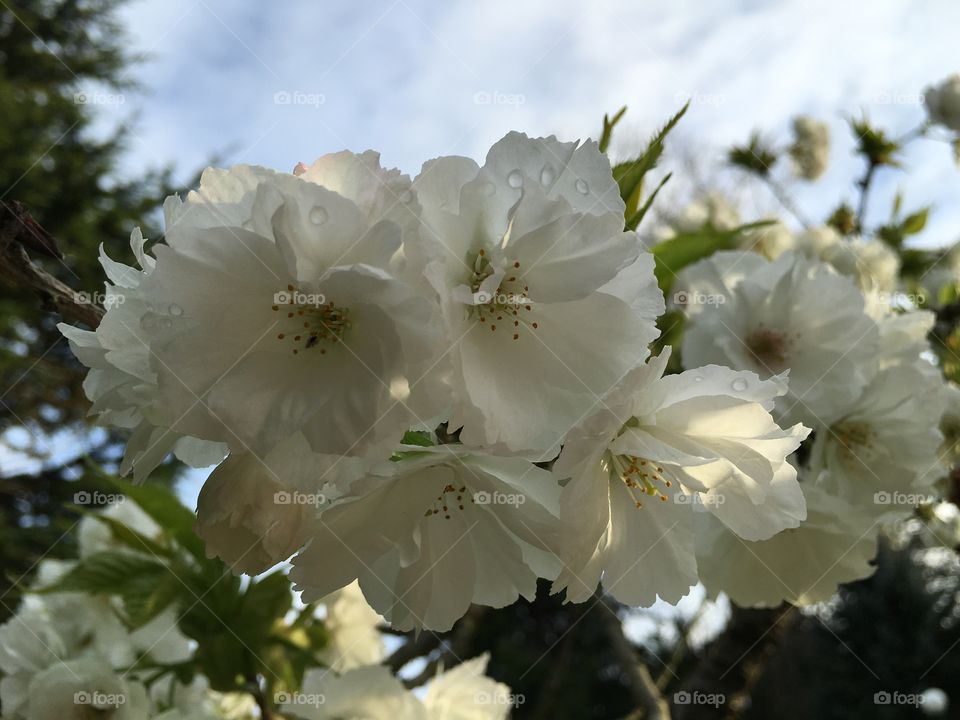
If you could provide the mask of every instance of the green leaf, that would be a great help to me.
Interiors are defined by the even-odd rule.
[[[203,543],[193,530],[196,517],[193,512],[181,504],[172,491],[160,485],[139,485],[117,478],[110,479],[116,487],[139,506],[192,555],[200,561],[206,560]]]
[[[655,272],[661,288],[666,295],[676,276],[683,268],[720,250],[736,248],[742,234],[747,231],[771,225],[775,221],[761,221],[744,225],[734,229],[723,231],[707,228],[697,231],[679,234],[654,246],[651,251],[656,261]]]
[[[435,445],[429,432],[423,431],[416,431],[410,430],[405,433],[400,444],[424,447],[431,447]]]
[[[621,120],[627,110],[627,106],[623,106],[611,119],[605,114],[603,120],[603,130],[598,144],[600,152],[605,153],[609,146],[612,136],[612,132],[617,123]]]
[[[128,624],[135,629],[148,623],[169,606],[187,595],[187,590],[168,568],[164,568],[158,573],[144,573],[130,578],[123,588],[122,597],[124,610]]]
[[[276,571],[251,583],[244,594],[240,609],[241,627],[241,635],[252,644],[258,644],[265,640],[274,624],[285,616],[292,606],[292,595],[290,579],[285,573]]]
[[[634,160],[618,164],[613,169],[613,175],[619,186],[621,196],[626,204],[625,219],[631,218],[638,212],[642,190],[642,185],[645,175],[656,166],[664,150],[664,141],[668,134],[677,124],[689,107],[689,101],[677,114],[673,116],[659,132],[652,138],[643,154]]]
[[[728,163],[741,168],[760,176],[768,176],[771,169],[778,159],[777,154],[765,144],[758,132],[753,132],[746,146],[733,146],[728,153]]]
[[[138,532],[116,519],[99,513],[89,513],[96,521],[101,522],[109,527],[113,536],[116,541],[133,550],[162,558],[172,556],[171,550],[148,537]]]
[[[907,216],[904,220],[901,226],[903,232],[908,235],[916,234],[922,231],[926,225],[928,219],[930,207],[922,209]]]
[[[630,230],[636,230],[642,220],[652,205],[658,193],[670,179],[673,173],[668,173],[660,182],[647,198],[643,205],[626,221],[626,228]]]
[[[124,551],[103,551],[82,559],[74,567],[55,583],[36,591],[40,593],[71,592],[121,594],[125,584],[135,577],[145,574],[154,574],[167,571],[165,566],[159,562],[146,556]]]

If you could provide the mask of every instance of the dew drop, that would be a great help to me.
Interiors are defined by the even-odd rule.
[[[589,190],[589,185],[585,180],[581,179],[577,179],[575,183],[575,187],[578,192],[584,195],[588,194]]]
[[[748,386],[747,380],[743,378],[736,378],[732,383],[732,388],[736,391],[741,392],[746,390]]]
[[[509,174],[507,179],[508,183],[511,187],[516,189],[521,187],[523,183],[523,178],[521,172],[518,170],[514,170]]]
[[[172,321],[168,318],[162,318],[159,323],[160,327],[164,329],[168,329],[172,327]]]
[[[555,178],[555,173],[553,169],[550,165],[545,165],[541,172],[540,181],[543,186],[549,186],[554,182]]]
[[[328,218],[328,213],[324,207],[318,205],[311,209],[309,213],[309,218],[312,223],[316,225],[322,225]]]
[[[173,302],[168,308],[170,315],[177,317],[183,316],[183,308]]]

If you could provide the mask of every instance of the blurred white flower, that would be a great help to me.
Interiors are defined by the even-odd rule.
[[[917,363],[891,366],[879,372],[864,389],[860,398],[846,406],[815,438],[809,462],[814,477],[820,476],[822,486],[828,483],[832,497],[841,497],[856,505],[874,505],[876,493],[891,492],[913,493],[930,492],[930,487],[943,473],[937,455],[942,439],[936,420],[944,413],[947,401],[945,381],[932,365],[921,360]]]
[[[662,312],[662,300],[653,275],[653,258],[642,252],[635,233],[623,232],[624,205],[607,159],[592,141],[580,145],[510,133],[492,147],[482,168],[467,158],[445,157],[426,163],[414,186],[422,207],[426,243],[421,256],[426,275],[439,296],[450,342],[454,399],[450,427],[463,427],[463,443],[547,456],[554,452],[563,435],[593,403],[647,355],[647,345],[658,336],[654,318]]]
[[[307,601],[319,599],[359,578],[365,599],[397,629],[448,630],[473,603],[503,608],[521,596],[534,598],[537,578],[555,575],[555,562],[548,553],[555,536],[559,490],[552,476],[523,459],[477,456],[458,444],[435,447],[403,447],[412,456],[386,464],[355,483],[350,494],[325,507],[310,528],[310,543],[293,561],[291,576]]]
[[[357,667],[379,663],[384,658],[386,650],[382,635],[377,628],[383,619],[366,602],[358,583],[354,582],[323,600],[326,610],[324,626],[330,638],[319,655],[322,661],[338,673]]]
[[[830,149],[830,137],[829,128],[826,123],[807,116],[799,116],[794,119],[793,124],[794,141],[789,148],[789,153],[793,162],[795,174],[808,181],[816,180],[823,175],[828,166]]]
[[[874,291],[891,292],[897,288],[899,282],[900,262],[898,254],[886,243],[878,239],[851,238],[832,245],[824,249],[820,258],[831,264],[837,271],[854,279],[860,289],[866,292]]]
[[[429,682],[422,700],[410,691],[384,666],[369,666],[352,669],[339,676],[328,670],[312,669],[305,674],[302,691],[295,693],[284,693],[282,712],[306,720],[331,720],[348,717],[369,720],[502,720],[508,717],[512,698],[509,687],[484,676],[489,656],[484,655],[465,662],[446,672],[440,673]]]
[[[28,720],[86,720],[92,716],[106,720],[147,720],[149,716],[149,706],[145,690],[143,686],[116,673],[101,661],[93,659],[77,659],[58,663],[37,674],[30,682],[28,706],[25,716]]]
[[[946,78],[938,85],[927,88],[924,93],[924,99],[931,124],[939,124],[956,131],[960,131],[960,74],[953,74]]]
[[[747,607],[776,607],[784,601],[803,606],[827,600],[834,595],[838,585],[870,576],[875,568],[872,561],[876,552],[876,538],[880,530],[880,522],[859,506],[832,495],[804,480],[800,485],[805,497],[807,517],[799,527],[785,530],[764,541],[745,541],[706,513],[697,517],[697,553],[700,579],[712,596],[725,592],[736,604]]]
[[[711,365],[677,375],[662,376],[669,356],[667,351],[631,373],[588,419],[568,436],[553,472],[565,483],[560,502],[563,533],[559,550],[564,567],[553,589],[566,589],[568,599],[581,602],[591,596],[602,576],[605,589],[624,604],[650,606],[657,597],[676,603],[697,581],[693,528],[694,510],[702,509],[714,515],[741,536],[753,540],[764,539],[785,528],[796,527],[805,516],[803,497],[796,482],[796,471],[785,459],[810,432],[800,424],[782,431],[770,414],[774,399],[787,391],[783,377],[762,381],[754,374]]]
[[[812,427],[823,425],[820,417],[834,417],[857,398],[872,376],[879,343],[879,333],[875,322],[866,314],[863,295],[848,278],[836,274],[829,266],[789,253],[767,263],[753,253],[741,260],[750,271],[741,275],[741,262],[727,253],[719,253],[690,267],[681,274],[681,287],[706,282],[703,277],[722,284],[725,302],[689,309],[689,323],[683,339],[682,356],[688,367],[712,363],[758,372],[763,378],[790,370],[789,393],[777,401],[777,415],[786,422],[801,421]]]
[[[741,249],[753,251],[769,259],[775,259],[784,253],[795,249],[797,244],[796,236],[783,222],[776,221],[769,225],[749,230],[744,232],[740,244]]]
[[[150,347],[140,321],[151,310],[143,297],[141,282],[154,271],[156,260],[144,251],[145,240],[138,228],[131,233],[130,245],[140,269],[112,260],[100,246],[100,261],[110,282],[106,283],[106,313],[95,331],[82,330],[60,322],[58,328],[68,340],[75,355],[90,370],[82,386],[92,404],[89,414],[97,416],[99,423],[132,430],[121,468],[122,473],[133,471],[135,479],[142,480],[172,451],[184,462],[195,467],[205,467],[216,463],[226,455],[226,446],[221,443],[203,441],[159,427],[145,417],[144,408],[158,393],[156,374],[151,366]]]

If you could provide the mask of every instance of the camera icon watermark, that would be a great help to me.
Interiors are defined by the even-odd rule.
[[[678,291],[673,294],[673,301],[675,305],[683,307],[698,305],[721,305],[726,303],[726,296],[722,294],[710,294],[697,291]]]
[[[301,307],[305,307],[309,306],[318,307],[325,305],[326,301],[325,295],[321,293],[306,293],[295,289],[276,292],[273,297],[273,304],[277,306],[284,305],[292,305]]]
[[[707,494],[696,492],[691,494],[687,494],[683,492],[678,492],[673,495],[673,499],[675,504],[692,506],[695,512],[706,512],[710,509],[725,504],[725,495],[718,493]]]
[[[517,93],[506,93],[496,90],[492,91],[479,91],[473,94],[473,102],[477,105],[484,105],[511,106],[518,107],[525,104],[525,95]]]
[[[474,705],[493,705],[513,707],[521,707],[525,702],[525,695],[517,693],[502,692],[498,690],[493,692],[479,691],[474,696]]]
[[[274,699],[276,705],[293,705],[318,707],[324,704],[326,700],[325,695],[320,693],[286,692],[275,692]]]
[[[674,693],[673,698],[674,705],[696,705],[709,706],[717,708],[725,704],[726,700],[724,693],[706,693],[698,691],[679,691]]]
[[[873,701],[875,705],[883,705],[906,706],[918,707],[924,704],[926,699],[923,693],[906,693],[898,691],[879,691],[873,695]]]
[[[117,93],[109,93],[97,91],[79,91],[74,93],[73,99],[75,104],[80,105],[123,105],[126,101],[125,95]]]
[[[486,491],[478,491],[473,494],[473,502],[477,505],[489,506],[490,505],[505,505],[518,507],[526,502],[526,496],[521,493],[506,493],[499,491],[490,492]]]
[[[322,493],[307,493],[295,490],[293,491],[281,490],[274,493],[274,503],[278,505],[293,505],[318,506],[326,503],[326,496]]]
[[[294,106],[304,106],[318,108],[326,103],[326,96],[321,93],[313,93],[296,90],[289,91],[284,90],[273,93],[273,102],[275,105]]]
[[[79,691],[74,694],[73,699],[74,705],[91,706],[98,710],[104,710],[114,708],[118,708],[126,704],[127,700],[126,695],[122,693],[107,693],[97,690],[90,691]]]
[[[126,498],[122,493],[105,493],[98,490],[90,491],[82,490],[75,493],[73,497],[73,504],[80,506],[95,506],[119,504],[125,502]]]
[[[935,496],[918,493],[908,493],[901,491],[879,491],[874,494],[873,500],[875,505],[916,506],[932,503],[936,500]]]
[[[123,293],[94,291],[95,292],[77,291],[73,293],[74,303],[80,305],[91,305],[109,307],[125,303],[125,296]]]

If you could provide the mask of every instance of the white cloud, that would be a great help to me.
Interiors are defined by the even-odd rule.
[[[822,214],[841,197],[854,198],[853,179],[859,170],[843,117],[864,110],[896,134],[908,130],[924,117],[921,106],[877,102],[886,97],[908,96],[950,72],[960,8],[954,0],[931,0],[921,7],[907,0],[862,4],[815,0],[731,3],[727,0],[680,0],[667,4],[615,0],[587,3],[552,0],[429,3],[425,0],[385,0],[375,3],[289,1],[284,3],[140,0],[126,11],[137,48],[154,56],[137,74],[153,94],[128,101],[126,110],[142,109],[131,163],[175,162],[183,178],[213,153],[229,150],[227,161],[255,162],[281,168],[342,147],[381,149],[387,162],[414,173],[425,158],[454,152],[476,156],[509,129],[574,137],[596,134],[602,113],[630,104],[628,130],[643,138],[677,108],[682,95],[697,101],[678,132],[674,150],[690,146],[711,149],[715,159],[730,142],[742,140],[757,126],[784,140],[791,115],[802,111],[828,119],[834,134],[833,168],[822,184],[799,190],[800,203]],[[910,177],[892,171],[880,177],[870,215],[882,220],[897,183],[905,185],[908,205],[934,200],[938,209],[923,240],[936,245],[957,239],[960,215],[950,191],[958,186],[948,147],[931,144],[909,154]],[[311,102],[275,105],[274,92],[302,92]]]

